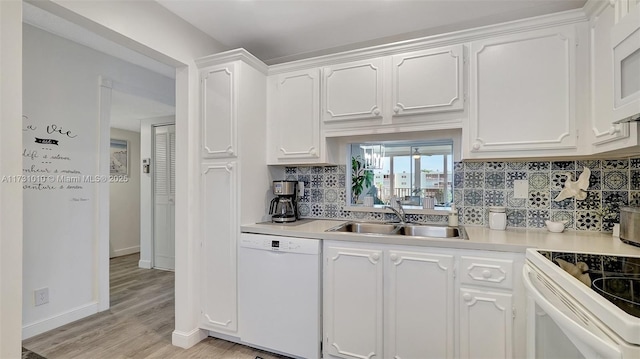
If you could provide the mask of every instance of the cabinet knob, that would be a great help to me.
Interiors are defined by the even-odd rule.
[[[401,109],[399,106],[395,106],[393,110],[395,113],[399,113]]]
[[[379,116],[381,112],[379,109],[375,109],[373,112],[373,113],[375,116]]]
[[[472,300],[472,295],[468,293],[464,293],[463,296],[463,300],[468,302]]]
[[[474,142],[472,146],[473,150],[479,150],[481,146],[481,143],[477,141],[475,142]]]
[[[396,261],[398,259],[398,255],[396,253],[392,253],[390,256],[390,258],[392,261]]]
[[[380,257],[381,256],[377,253],[372,253],[370,256],[371,259],[375,261],[377,261]]]
[[[608,131],[610,135],[614,135],[620,132],[620,128],[619,127],[614,125],[615,126],[610,127],[609,131]]]
[[[485,270],[482,272],[482,276],[486,279],[490,278],[492,275],[490,271],[489,270]]]

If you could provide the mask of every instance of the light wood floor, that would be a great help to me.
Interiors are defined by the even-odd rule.
[[[102,312],[29,339],[23,342],[24,347],[49,359],[68,358],[110,359],[115,358],[190,358],[253,359],[258,356],[265,359],[285,358],[280,356],[222,340],[209,337],[191,348],[186,350],[171,345],[171,334],[174,328],[174,272],[138,268],[139,253],[111,259],[110,266],[110,290],[111,306],[110,310]]]

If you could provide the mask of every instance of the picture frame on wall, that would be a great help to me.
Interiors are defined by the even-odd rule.
[[[110,175],[122,175],[127,176],[129,172],[128,145],[128,141],[119,139],[110,139]]]

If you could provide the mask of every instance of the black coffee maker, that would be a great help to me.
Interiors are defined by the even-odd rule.
[[[299,218],[297,206],[297,187],[298,183],[295,181],[286,181],[283,180],[279,181],[273,181],[273,187],[272,185],[273,194],[278,196],[271,201],[269,213],[272,217],[272,222],[283,223],[294,222]]]

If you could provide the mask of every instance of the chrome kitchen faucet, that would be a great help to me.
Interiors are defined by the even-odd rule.
[[[399,199],[395,199],[398,206],[398,209],[390,205],[384,205],[383,209],[384,208],[388,208],[392,210],[397,216],[399,219],[401,224],[405,224],[407,223],[406,218],[406,214],[403,208],[401,201]]]

